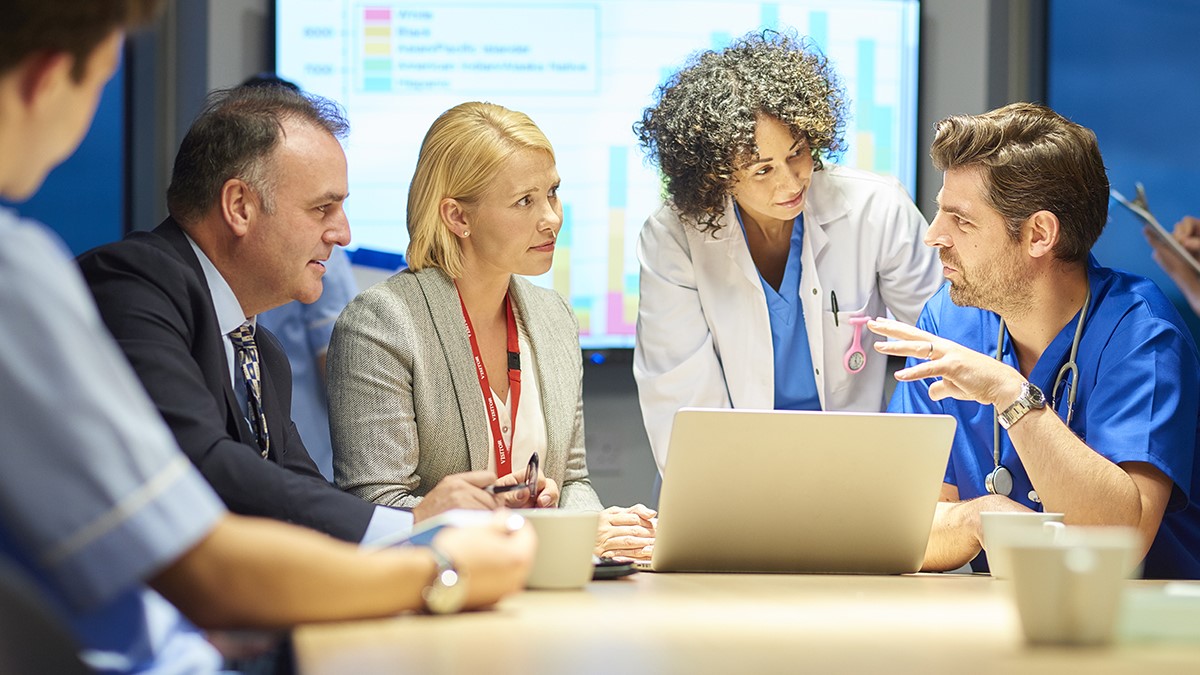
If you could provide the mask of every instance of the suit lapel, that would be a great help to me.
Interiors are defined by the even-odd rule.
[[[447,405],[458,405],[471,470],[487,470],[490,450],[487,435],[487,421],[481,400],[482,394],[478,377],[474,369],[474,361],[466,331],[459,298],[452,280],[439,269],[427,269],[414,273],[425,297],[429,313],[450,374],[454,391],[452,396],[446,396]]]
[[[225,336],[219,334],[219,330],[215,330],[217,341],[215,346],[217,353],[215,357],[201,359],[202,364],[211,361],[214,366],[218,363],[224,365],[224,369],[205,369],[207,378],[210,372],[219,373],[218,383],[210,379],[208,384],[216,397],[225,402],[226,428],[228,433],[240,442],[257,446],[257,440],[243,414],[229,380],[224,374],[228,372],[224,347]],[[207,313],[206,324],[215,328],[219,325],[203,269],[182,229],[174,219],[169,217],[152,232],[164,240],[170,249],[185,263],[195,276],[207,301],[204,311]],[[276,429],[270,429],[273,439]],[[264,377],[264,393],[266,390],[266,377]],[[196,340],[201,340],[203,336],[197,336]],[[236,363],[234,370],[236,375]]]
[[[227,417],[227,432],[239,442],[257,445],[257,440],[240,410],[240,406],[230,385],[226,383],[223,388],[225,407],[225,413]],[[270,429],[271,434],[275,432]]]

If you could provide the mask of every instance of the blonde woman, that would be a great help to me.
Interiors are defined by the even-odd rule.
[[[555,292],[534,286],[522,277],[549,270],[562,217],[554,152],[547,138],[526,115],[492,104],[471,102],[449,109],[434,122],[422,145],[408,200],[408,268],[361,294],[340,316],[329,348],[330,403],[336,484],[375,503],[413,509],[442,477],[470,470],[492,469],[502,486],[523,480],[529,458],[537,453],[544,478],[525,505],[603,511],[596,553],[647,558],[653,539],[652,511],[642,507],[604,509],[589,481],[584,447],[581,355],[576,321],[567,303]]]

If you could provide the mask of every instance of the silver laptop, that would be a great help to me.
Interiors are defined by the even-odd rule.
[[[675,415],[660,498],[657,532],[650,569],[654,571],[733,572],[793,572],[851,574],[903,574],[920,570],[956,426],[951,416],[837,412],[806,412],[684,408]]]

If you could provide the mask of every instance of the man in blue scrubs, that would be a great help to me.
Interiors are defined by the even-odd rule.
[[[1173,306],[1150,280],[1101,266],[1089,252],[1106,223],[1109,185],[1094,133],[1039,105],[1018,103],[980,115],[952,117],[939,123],[930,156],[945,176],[937,215],[924,240],[938,249],[948,282],[926,305],[916,328],[882,318],[869,323],[871,330],[896,341],[876,343],[877,351],[909,357],[890,407],[891,412],[950,413],[959,423],[925,561],[927,570],[956,569],[981,553],[980,512],[1042,510],[1064,513],[1068,524],[1134,526],[1140,532],[1146,578],[1200,578],[1200,465],[1196,461],[1200,403],[1200,366],[1194,341]]]
[[[61,241],[45,228],[5,208],[0,213],[0,373],[0,558],[6,569],[1,581],[8,586],[19,575],[71,632],[84,663],[101,673],[217,673],[222,659],[198,628],[288,627],[300,622],[386,616],[423,606],[434,612],[489,603],[522,587],[533,557],[533,532],[496,521],[490,528],[443,529],[432,542],[440,549],[396,548],[364,556],[360,548],[290,524],[231,515],[178,446],[103,323]],[[89,126],[103,87],[118,66],[126,28],[152,18],[160,0],[6,0],[0,54],[0,198],[22,202],[37,191],[50,170],[73,152]],[[23,658],[38,649],[41,636],[32,632],[1,636],[0,672],[44,672]],[[443,572],[453,561],[468,582],[447,585]]]

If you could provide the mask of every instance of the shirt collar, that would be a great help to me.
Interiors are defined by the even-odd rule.
[[[227,335],[247,321],[240,304],[231,287],[208,257],[191,237],[185,231],[184,235],[198,259],[204,274],[213,302],[213,306],[217,317],[219,329],[222,335]],[[256,325],[256,317],[250,317],[252,327]]]

